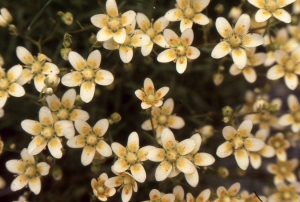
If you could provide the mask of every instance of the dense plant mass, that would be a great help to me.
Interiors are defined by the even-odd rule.
[[[31,1],[1,0],[0,8],[0,201],[99,201],[230,202],[300,202],[299,162],[300,116],[299,90],[300,60],[300,0],[244,0],[232,1],[210,0],[173,0],[167,1],[147,0],[101,0]]]

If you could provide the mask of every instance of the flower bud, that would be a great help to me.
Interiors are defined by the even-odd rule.
[[[234,23],[235,23],[239,17],[240,17],[242,13],[242,9],[238,7],[232,7],[230,11],[229,10],[228,18],[233,20],[231,21]]]
[[[64,60],[68,61],[68,54],[73,50],[70,48],[62,48],[60,51],[61,56]]]
[[[218,176],[223,177],[221,178],[226,178],[229,174],[229,172],[227,168],[223,166],[222,166],[218,168],[217,171]]]
[[[269,107],[269,103],[264,99],[260,98],[256,100],[253,105],[253,110],[256,111],[260,112],[264,110],[267,110]]]
[[[49,75],[45,78],[44,82],[47,87],[52,88],[56,88],[60,82],[60,78],[56,75]]]
[[[68,12],[64,13],[60,11],[57,13],[57,14],[61,16],[62,21],[67,25],[71,25],[73,22],[73,18],[74,20],[72,13]]]
[[[219,15],[223,13],[224,9],[224,8],[223,4],[218,3],[214,8],[215,12]]]
[[[214,132],[214,129],[212,125],[206,125],[202,127],[198,130],[202,136],[204,136],[208,138],[212,136],[213,136]]]
[[[57,166],[55,166],[52,170],[51,175],[52,173],[52,178],[53,176],[54,180],[58,181],[62,179],[63,173],[61,168]]]
[[[1,8],[0,13],[1,11],[0,20],[0,26],[5,27],[11,23],[13,19],[12,18],[11,14],[9,12],[6,8]]]
[[[217,73],[213,75],[213,81],[216,86],[220,85],[223,81],[224,79],[224,75],[221,73]]]
[[[224,117],[228,117],[232,116],[233,110],[230,106],[226,106],[222,108],[222,113]]]
[[[15,25],[11,24],[8,26],[8,30],[9,30],[11,35],[18,36],[19,34],[17,29]]]
[[[119,123],[117,122],[121,121],[121,117],[119,113],[115,112],[113,114],[112,113],[108,119],[108,120],[110,124]]]

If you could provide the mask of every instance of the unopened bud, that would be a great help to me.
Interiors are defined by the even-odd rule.
[[[44,82],[47,87],[52,88],[56,88],[60,82],[60,78],[56,75],[49,75],[45,78]]]
[[[67,25],[71,25],[73,22],[73,18],[74,20],[72,13],[68,12],[64,13],[60,11],[57,13],[57,14],[61,16],[62,21]]]
[[[113,114],[112,113],[108,119],[108,120],[110,124],[119,123],[117,122],[121,121],[121,117],[119,113],[115,112]]]
[[[221,178],[226,178],[229,174],[229,172],[227,168],[223,166],[222,166],[218,168],[217,171],[218,176],[223,177]]]
[[[253,110],[256,111],[260,112],[268,109],[269,108],[269,104],[265,99],[259,98],[261,99],[257,99],[253,105]]]
[[[15,25],[11,24],[8,26],[8,30],[9,30],[11,35],[18,36],[19,34],[17,29]]]
[[[61,56],[64,60],[68,61],[68,54],[73,50],[70,48],[62,48],[60,51]]]
[[[16,147],[15,143],[11,143],[9,146],[10,149],[14,150]]]
[[[212,125],[206,125],[202,127],[198,130],[202,136],[204,136],[208,138],[212,136],[213,136],[214,132],[214,129]]]
[[[224,9],[224,8],[223,4],[218,3],[214,8],[215,12],[219,15],[223,13]]]
[[[213,81],[216,86],[220,85],[223,81],[224,79],[224,75],[220,73],[217,73],[213,75]]]
[[[292,15],[291,20],[291,25],[294,26],[298,26],[299,22],[300,22],[299,15],[300,14],[296,15]]]
[[[57,166],[52,169],[52,174],[51,172],[53,179],[54,177],[54,180],[58,181],[62,179],[63,173],[61,168]]]
[[[232,116],[233,110],[230,106],[226,106],[222,108],[222,113],[224,117],[228,117]]]
[[[53,95],[54,91],[53,88],[47,88],[42,92],[45,94],[49,96]]]
[[[1,11],[0,20],[0,26],[5,27],[11,23],[13,19],[12,18],[11,14],[9,12],[6,8],[1,8],[0,13]]]
[[[231,21],[234,23],[235,23],[239,17],[240,17],[242,13],[242,9],[238,7],[232,7],[228,15],[228,18],[233,20]]]

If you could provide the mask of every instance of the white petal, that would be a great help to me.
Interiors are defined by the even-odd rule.
[[[16,174],[22,174],[25,170],[26,163],[24,161],[18,160],[10,160],[6,162],[5,165],[8,171],[9,171]]]
[[[172,9],[168,11],[167,11],[164,17],[169,21],[178,21],[182,19],[183,18],[183,14],[181,10],[177,8],[173,9]]]
[[[40,174],[40,175],[44,176],[49,174],[50,166],[49,164],[48,166],[48,164],[44,162],[41,162],[36,165],[38,166],[36,166]]]
[[[194,47],[190,46],[191,47],[188,47],[187,51],[187,55],[186,56],[190,59],[195,59],[199,57],[200,56],[200,52],[199,49],[198,49]]]
[[[20,97],[24,95],[25,94],[25,90],[24,89],[21,85],[17,83],[12,83],[14,84],[11,84],[8,91],[10,95],[14,96],[15,97]]]
[[[122,172],[126,171],[130,166],[130,164],[128,164],[126,160],[122,159],[118,159],[113,165],[113,170],[119,173]]]
[[[84,121],[80,120],[76,120],[75,123],[75,127],[78,132],[82,135],[85,135],[89,133],[92,129],[88,123]]]
[[[68,89],[70,90],[66,91],[62,97],[61,102],[63,106],[69,109],[71,109],[73,106],[75,102],[76,96],[76,91],[73,89]],[[47,98],[49,97],[48,95]]]
[[[107,157],[111,156],[112,155],[112,151],[111,148],[105,141],[101,140],[100,140],[96,147],[96,149],[102,156]]]
[[[127,150],[128,150],[132,152],[137,152],[139,149],[139,137],[137,133],[136,132],[132,132],[129,136],[128,138],[127,145]]]
[[[218,147],[216,152],[217,156],[221,157],[219,158],[224,158],[232,154],[233,153],[232,144],[231,146],[230,142],[226,141],[226,142],[222,144]]]
[[[168,128],[164,128],[162,132],[161,138],[163,145],[162,145],[164,149],[171,149],[175,147],[177,143],[175,139],[174,135],[170,129]]]
[[[60,121],[59,121],[54,124],[54,128],[57,135],[58,136],[64,136],[68,139],[73,138],[75,134],[75,130],[72,122],[68,120],[62,120]]]
[[[58,159],[60,159],[62,157],[62,153],[61,148],[62,150],[62,145],[60,139],[56,137],[54,138],[52,138],[48,143],[48,148],[52,156]]]
[[[269,69],[266,76],[267,76],[268,79],[272,80],[276,80],[284,76],[285,72],[282,66],[280,65],[275,65]]]
[[[120,158],[125,158],[126,156],[127,150],[124,146],[117,142],[113,142],[111,145],[111,147],[115,154]]]
[[[247,34],[247,35],[243,37],[242,41],[242,45],[245,47],[256,47],[263,44],[263,37],[261,35],[253,33],[249,34]]]
[[[118,8],[115,0],[107,0],[106,3],[106,11],[108,14],[109,15],[112,17],[117,17],[118,15]]]
[[[177,152],[181,155],[182,155],[182,156],[187,154],[194,150],[196,142],[195,144],[195,141],[192,139],[186,139],[182,141],[176,145]]]
[[[141,183],[143,183],[146,179],[146,173],[144,167],[139,163],[136,164],[130,167],[130,170],[135,180]]]
[[[23,120],[21,123],[21,127],[28,133],[32,135],[38,135],[40,134],[42,129],[42,125],[37,121],[29,120]]]
[[[7,71],[7,77],[10,82],[12,82],[16,81],[21,74],[23,70],[22,66],[20,65],[16,65],[12,67]]]
[[[44,81],[46,77],[44,76],[46,75],[40,74],[36,75],[34,78],[34,83],[35,87],[39,93],[40,92],[43,90],[45,90],[46,85],[45,85]]]
[[[234,28],[234,32],[239,35],[244,35],[248,32],[250,25],[250,18],[248,14],[242,14],[238,19],[236,23]]]
[[[16,177],[13,181],[11,185],[11,189],[12,191],[16,191],[22,189],[26,184],[27,186],[28,180],[28,179],[25,175],[21,175],[17,177]]]
[[[229,70],[229,73],[234,76],[238,75],[239,74],[242,72],[242,69],[238,68],[235,64],[232,64]]]
[[[295,90],[297,88],[298,84],[298,78],[296,74],[292,73],[286,73],[284,77],[285,83],[290,90]]]
[[[257,151],[261,150],[265,145],[264,141],[261,140],[257,138],[247,138],[246,140],[245,138],[244,145],[246,149],[246,150],[254,152]]]
[[[154,43],[164,48],[169,48],[169,44],[168,44],[163,36],[164,35],[159,34],[158,36],[157,34],[153,40]]]
[[[198,13],[194,15],[193,20],[194,22],[200,25],[207,25],[209,22],[209,18],[205,15],[201,13]]]
[[[263,8],[264,4],[264,1],[256,0],[248,0],[248,2],[258,8]]]
[[[111,72],[110,72],[106,70],[102,70],[102,69],[97,71],[95,77],[95,81],[97,84],[105,86],[109,85],[114,81],[114,77]]]
[[[168,50],[165,50],[158,55],[157,57],[157,61],[163,63],[169,62],[175,60],[177,57],[175,50],[171,49],[166,49]]]
[[[227,43],[229,42],[224,41],[219,43],[214,47],[214,48],[211,54],[211,58],[212,57],[216,59],[217,59],[221,58],[225,56],[229,53],[230,53],[232,49],[231,48],[229,44]]]
[[[102,119],[98,121],[96,121],[98,122],[94,125],[93,130],[98,136],[102,137],[106,132],[109,126],[109,123],[107,119]]]
[[[19,57],[19,60],[25,64],[32,64],[34,61],[34,59],[31,53],[25,48],[21,46],[19,46],[16,48],[16,52],[18,59]]]
[[[249,164],[249,158],[247,153],[246,150],[242,149],[238,149],[240,150],[236,150],[234,154],[235,156],[235,158],[239,167],[243,170],[246,170]]]
[[[183,57],[178,58],[176,62],[176,68],[177,72],[181,74],[184,73],[185,69],[186,71],[187,63],[187,58],[185,56],[181,56]]]
[[[179,45],[180,43],[180,38],[178,36],[173,30],[169,29],[165,29],[163,33],[163,35],[166,41],[171,47],[175,47]]]
[[[245,50],[241,48],[234,48],[231,53],[234,64],[239,68],[242,69],[246,66],[247,60],[247,58]]]
[[[94,51],[90,53],[87,60],[87,64],[94,69],[99,68],[101,61],[101,54],[99,50],[94,50]]]
[[[113,34],[113,40],[118,43],[121,44],[125,42],[126,36],[126,32],[125,28],[123,28],[119,30]]]
[[[250,162],[254,169],[257,169],[261,166],[262,160],[259,154],[253,153],[255,154],[251,154],[250,157]]]
[[[84,147],[86,143],[83,135],[78,135],[76,136],[75,136],[67,141],[67,145],[72,148],[80,148]]]
[[[157,33],[161,32],[168,26],[169,22],[163,15],[162,17],[161,17],[154,22],[153,27]]]
[[[244,70],[243,68],[243,74],[246,80],[250,83],[254,83],[256,81],[257,77],[256,73],[254,69],[249,67],[247,69],[247,66]]]
[[[122,14],[122,19],[121,19],[123,27],[124,26],[126,26],[130,24],[134,21],[135,21],[136,15],[136,13],[134,11],[130,10]]]
[[[286,23],[290,23],[291,21],[291,16],[288,12],[283,9],[277,9],[274,13],[273,11],[273,16],[279,20],[284,22]]]
[[[91,17],[91,21],[93,25],[99,28],[102,28],[106,26],[108,22],[109,18],[109,16],[105,14],[99,14],[95,15]]]
[[[145,14],[141,13],[137,13],[136,17],[137,23],[140,29],[143,29],[141,30],[146,31],[150,26],[151,25],[149,20],[147,16]]]
[[[226,140],[230,140],[231,139],[236,135],[237,131],[231,126],[225,126],[222,131],[223,136]]]
[[[71,112],[70,116],[70,120],[75,121],[79,119],[84,120],[82,121],[87,121],[89,119],[89,115],[86,111],[79,109],[75,109]]]
[[[95,150],[96,152],[95,148],[89,146],[85,146],[82,152],[81,159],[82,164],[85,166],[90,164],[94,158],[95,154]]]
[[[35,178],[29,180],[29,187],[32,192],[37,195],[38,194],[40,193],[41,187],[41,182],[39,177],[35,177]]]
[[[48,106],[52,111],[56,111],[59,110],[59,109],[61,106],[60,100],[58,98],[54,93],[53,95],[49,96],[46,97],[46,99]]]
[[[37,136],[29,143],[28,148],[28,153],[31,155],[36,155],[40,153],[46,146],[47,142],[42,136]]]
[[[148,150],[147,158],[152,161],[156,162],[160,162],[164,160],[165,158],[165,150],[160,148],[153,148]]]
[[[233,31],[231,26],[227,20],[223,17],[218,17],[216,21],[216,27],[218,32],[223,38],[227,38],[231,35]]]
[[[46,62],[43,67],[42,74],[49,75],[59,74],[59,69],[56,65],[52,63]]]
[[[182,128],[185,124],[184,120],[180,117],[174,116],[169,116],[168,122],[168,126],[171,128],[178,129]]]
[[[185,177],[187,181],[192,187],[196,187],[198,185],[199,181],[199,175],[197,169],[196,171],[190,174],[185,174]]]
[[[73,72],[65,74],[62,78],[62,84],[68,87],[74,87],[79,86],[82,82],[82,76],[80,72],[76,71]]]
[[[191,19],[187,19],[185,18],[181,20],[180,25],[180,31],[183,32],[187,29],[191,29],[193,24],[193,21]]]
[[[26,148],[24,148],[21,152],[21,157],[24,162],[29,163],[30,163],[34,164],[35,162],[35,160],[33,156],[28,153],[28,149]]]
[[[42,125],[52,125],[53,123],[53,119],[50,109],[47,107],[44,106],[40,109],[39,114],[39,120]]]
[[[161,181],[165,180],[171,171],[172,170],[172,166],[168,161],[164,161],[160,163],[157,168],[155,173],[155,177],[156,181]]]
[[[21,85],[23,85],[29,82],[33,77],[34,76],[29,69],[23,69],[22,73],[21,74],[16,81],[18,83]]]
[[[97,36],[97,41],[106,41],[112,38],[114,34],[113,33],[109,28],[105,27],[103,28],[98,32],[96,38]]]
[[[135,35],[131,37],[131,45],[134,47],[139,47],[148,45],[151,41],[149,36],[145,34],[135,34]]]
[[[176,162],[176,167],[182,172],[186,174],[191,174],[195,172],[196,170],[196,169],[193,163],[187,159],[183,157],[179,157]]]
[[[123,202],[127,202],[131,199],[132,193],[132,185],[128,184],[126,185],[124,185],[122,192],[121,198]]]
[[[247,137],[250,133],[252,129],[253,125],[252,121],[250,120],[244,120],[240,125],[238,129],[237,128],[237,133],[242,136],[245,137]]]
[[[141,47],[141,52],[143,56],[148,56],[151,52],[153,48],[153,44],[154,45],[152,41],[150,41],[149,44],[146,45]]]
[[[68,55],[68,59],[71,64],[75,70],[81,71],[85,68],[87,64],[86,65],[86,60],[79,54],[77,52],[71,51]]]
[[[94,96],[95,90],[95,84],[94,82],[90,82],[86,81],[81,84],[80,93],[80,97],[83,101],[87,103],[91,101]]]
[[[133,55],[133,51],[132,48],[125,46],[123,48],[122,46],[119,50],[119,54],[121,59],[124,63],[129,63],[132,59]]]
[[[215,161],[215,159],[211,154],[205,153],[198,153],[194,155],[194,161],[195,165],[200,166],[208,166],[212,165]]]
[[[264,9],[260,9],[256,12],[255,16],[255,20],[258,22],[264,22],[269,19],[272,15],[270,12]]]

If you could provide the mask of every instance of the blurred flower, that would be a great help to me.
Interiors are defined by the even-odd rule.
[[[174,202],[175,198],[174,194],[164,194],[160,192],[156,189],[152,189],[149,194],[150,200],[143,201],[146,202],[154,202],[158,201],[167,202]]]
[[[166,12],[165,17],[167,20],[172,21],[181,21],[180,25],[180,29],[182,33],[186,28],[192,28],[194,22],[200,25],[205,25],[209,23],[209,20],[207,16],[201,13],[208,5],[210,1],[211,0],[177,0],[176,8],[170,10]]]
[[[111,143],[111,147],[113,151],[118,157],[113,166],[113,170],[120,173],[126,171],[126,170],[130,170],[132,175],[135,180],[141,183],[143,183],[146,179],[146,173],[144,167],[142,166],[142,162],[147,160],[146,156],[148,150],[154,148],[153,146],[147,146],[140,148],[139,143],[139,137],[137,133],[133,132],[129,135],[128,139],[127,146],[125,147],[120,144],[116,142]]]
[[[64,136],[69,139],[75,135],[75,131],[73,125],[71,121],[63,120],[55,122],[53,119],[50,109],[44,106],[39,110],[39,121],[29,120],[27,119],[22,121],[21,124],[22,128],[29,134],[34,136],[34,139],[29,143],[28,148],[28,153],[31,155],[36,155],[40,153],[47,146],[52,156],[58,159],[62,157],[62,152],[61,150],[63,146],[59,137]]]
[[[110,84],[114,81],[114,77],[109,71],[100,69],[101,58],[101,54],[99,50],[95,50],[90,53],[88,59],[86,60],[80,55],[77,52],[71,51],[68,56],[69,61],[73,67],[76,71],[68,73],[62,77],[62,84],[69,87],[81,86],[80,91],[80,96],[83,101],[87,103],[91,101],[94,96],[95,90],[95,83],[106,86]]]
[[[242,202],[267,202],[267,198],[264,196],[257,196],[255,193],[249,194],[249,192],[245,190],[240,193],[241,199],[242,200],[244,201]]]
[[[287,126],[291,125],[291,128],[293,132],[299,132],[300,130],[300,107],[298,99],[295,95],[292,94],[288,96],[287,100],[289,109],[290,109],[290,112],[282,115],[279,119],[279,124],[283,126]]]
[[[57,14],[61,16],[61,20],[67,25],[71,25],[73,22],[73,14],[69,12],[64,13],[60,11],[57,13]]]
[[[253,126],[252,122],[250,120],[246,120],[241,123],[241,124],[237,130],[236,130],[231,126],[227,126],[223,128],[222,132],[224,137],[227,141],[219,146],[217,149],[216,154],[221,158],[229,157],[233,152],[238,165],[242,170],[246,170],[249,164],[248,150],[249,151],[258,151],[262,149],[264,147],[265,143],[261,140],[257,138],[255,138],[249,137],[249,135]]]
[[[144,81],[144,89],[143,87],[140,91],[139,89],[135,91],[135,95],[142,101],[141,105],[142,109],[146,109],[152,107],[158,107],[162,105],[163,103],[163,98],[167,93],[169,91],[169,87],[163,87],[159,89],[156,91],[154,87],[154,85],[151,79],[150,78],[146,78]]]
[[[232,7],[229,12],[228,17],[228,18],[233,20],[232,21],[234,24],[242,14],[242,9],[239,7]]]
[[[241,197],[236,194],[239,192],[241,184],[237,182],[230,186],[228,190],[224,187],[222,186],[218,187],[216,193],[218,197],[218,198],[213,201],[214,202],[222,202],[226,201],[235,202],[240,202],[239,197]]]
[[[7,9],[5,8],[1,8],[0,13],[1,11],[0,20],[0,26],[5,27],[12,22],[13,19],[11,15]]]
[[[18,77],[21,75],[22,71],[22,66],[20,65],[15,65],[8,70],[7,73],[0,67],[0,108],[2,108],[5,104],[9,96],[10,95],[16,97],[22,97],[24,94],[25,96],[25,91],[23,87],[19,84],[17,82]]]
[[[298,202],[300,197],[300,184],[299,182],[295,182],[288,185],[287,185],[284,183],[283,183],[276,185],[276,187],[278,191],[272,194],[268,197],[268,201],[271,202]]]
[[[16,191],[21,189],[28,184],[31,191],[36,194],[39,194],[41,189],[41,184],[40,177],[43,176],[47,175],[49,172],[50,166],[46,163],[44,162],[36,163],[34,157],[28,153],[28,151],[25,147],[21,152],[21,156],[22,160],[10,160],[5,163],[6,167],[9,171],[18,175],[13,181],[11,185],[11,189],[12,191]]]
[[[272,16],[276,18],[281,21],[285,22],[286,23],[290,23],[291,21],[291,16],[288,12],[283,9],[282,8],[294,2],[296,0],[284,0],[280,1],[274,0],[263,1],[255,0],[248,0],[248,2],[254,6],[259,8],[255,15],[255,20],[259,22],[263,22],[267,20]]]
[[[278,132],[280,133],[277,133],[271,137],[269,138],[268,143],[270,146],[274,148],[276,155],[277,159],[281,160],[282,161],[286,161],[287,157],[287,153],[286,150],[290,147],[290,143],[286,140],[283,134],[284,133]]]
[[[139,27],[143,32],[149,36],[151,41],[146,45],[141,46],[141,51],[143,56],[146,56],[150,54],[153,48],[154,43],[164,48],[168,46],[167,41],[166,43],[165,39],[161,33],[164,29],[168,26],[169,22],[165,17],[161,17],[158,19],[153,23],[153,20],[151,23],[146,15],[142,13],[137,13],[136,19]]]
[[[166,41],[169,45],[170,46],[166,47],[170,49],[165,50],[158,55],[156,60],[162,63],[166,63],[172,61],[176,62],[176,68],[177,72],[181,74],[186,70],[187,64],[188,59],[192,60],[198,58],[200,55],[200,51],[195,47],[191,46],[192,43],[194,38],[194,34],[192,29],[189,28],[184,30],[180,38],[177,35],[173,30],[169,29],[165,29],[163,33],[164,37]]]
[[[178,129],[182,128],[185,124],[184,120],[182,118],[175,115],[171,115],[172,112],[174,107],[174,102],[172,98],[168,98],[160,108],[156,107],[152,107],[151,112],[152,119],[152,123],[150,119],[145,121],[142,125],[142,129],[147,130],[152,130],[152,124],[156,132],[156,138],[159,143],[161,143],[161,133],[164,128],[167,127]]]
[[[89,165],[92,161],[94,159],[95,153],[96,151],[105,157],[108,157],[112,155],[112,151],[110,146],[105,142],[103,137],[105,134],[108,128],[109,124],[107,119],[102,119],[97,122],[92,129],[88,123],[84,121],[79,119],[75,121],[75,127],[76,129],[79,133],[80,134],[72,138],[67,141],[67,145],[72,148],[83,148],[83,151],[81,157],[81,161],[84,166]]]
[[[135,12],[131,10],[124,13],[120,16],[118,12],[118,8],[116,3],[115,0],[107,0],[106,3],[106,10],[107,14],[98,14],[91,17],[91,21],[93,25],[99,28],[100,28],[100,30],[97,34],[97,40],[100,41],[106,41],[112,38],[116,41],[116,42],[121,44],[125,42],[126,38],[126,31],[125,26],[129,25],[134,19],[135,21],[136,14]]]
[[[40,92],[45,88],[45,84],[44,81],[46,77],[46,75],[55,75],[59,73],[59,69],[55,64],[51,63],[51,60],[45,55],[39,53],[37,57],[33,57],[31,53],[25,48],[21,46],[18,46],[16,50],[17,57],[25,64],[22,73],[18,79],[17,78],[17,83],[23,85],[28,82],[34,78],[34,84],[37,90]],[[46,61],[50,61],[50,62],[46,62]]]
[[[246,66],[247,62],[247,58],[245,48],[256,47],[263,43],[263,39],[261,35],[254,33],[250,34],[248,32],[250,25],[250,18],[248,14],[244,14],[239,17],[236,24],[235,24],[234,30],[226,19],[222,17],[218,17],[216,21],[216,28],[219,33],[223,38],[220,43],[216,45],[212,51],[211,56],[214,58],[218,59],[223,57],[230,53],[232,57],[234,63],[238,68],[242,69]]]
[[[201,192],[199,194],[195,199],[191,193],[187,193],[186,197],[186,201],[189,202],[210,202],[209,199],[211,194],[211,190],[210,189],[206,189]]]
[[[105,182],[108,178],[107,174],[106,173],[102,173],[97,179],[93,178],[91,182],[91,187],[92,185],[94,195],[97,196],[98,199],[102,201],[107,201],[108,197],[109,197],[113,196],[116,192],[116,189],[114,188],[109,188],[105,186]]]

